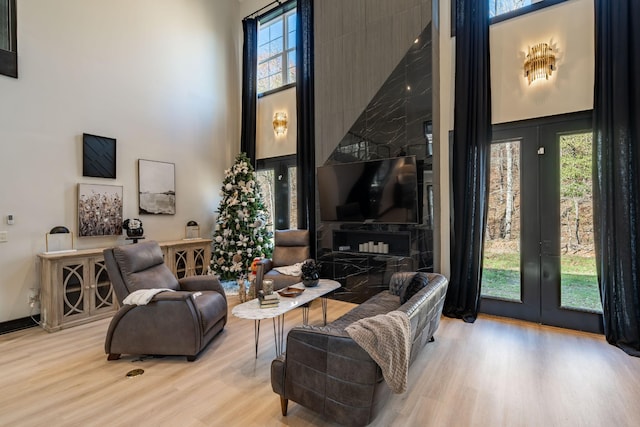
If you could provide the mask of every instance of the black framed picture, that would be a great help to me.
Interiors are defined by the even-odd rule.
[[[116,179],[116,139],[83,133],[83,176],[88,177],[111,178]]]

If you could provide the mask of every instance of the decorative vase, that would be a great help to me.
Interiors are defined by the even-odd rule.
[[[309,276],[306,276],[302,277],[302,282],[305,287],[314,287],[318,285],[319,281],[319,276],[317,273]]]
[[[241,303],[246,301],[247,299],[245,283],[245,279],[237,279],[239,299]]]
[[[250,279],[250,283],[249,288],[247,294],[247,298],[245,299],[249,300],[253,299],[257,297],[256,288],[256,284],[255,279],[251,280]]]

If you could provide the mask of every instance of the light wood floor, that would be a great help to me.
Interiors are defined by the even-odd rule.
[[[253,357],[253,323],[230,316],[227,326],[193,364],[177,357],[153,358],[126,357],[109,363],[102,349],[109,319],[53,333],[34,328],[0,336],[0,426],[286,426],[333,426],[305,408],[290,401],[288,417],[281,417],[278,396],[271,391],[269,367],[274,354],[273,333],[270,321],[263,323],[258,360]],[[640,361],[607,344],[600,336],[490,317],[481,317],[474,324],[443,318],[434,343],[428,344],[411,368],[409,388],[405,394],[393,396],[372,426],[637,426],[640,421]],[[352,308],[351,304],[329,300],[329,321]],[[320,324],[321,305],[315,302],[310,313],[310,323]],[[287,314],[287,328],[302,321],[300,310]],[[145,369],[144,375],[127,379],[126,372],[138,368]]]

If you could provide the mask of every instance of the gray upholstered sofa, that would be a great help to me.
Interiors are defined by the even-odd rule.
[[[316,326],[294,327],[288,334],[286,352],[271,363],[271,380],[273,391],[280,395],[282,412],[285,416],[289,399],[321,414],[326,418],[344,425],[360,426],[370,423],[384,404],[391,392],[383,378],[380,368],[366,351],[357,344],[344,329],[359,319],[398,310],[406,313],[410,321],[410,335],[411,339],[409,365],[413,362],[424,345],[433,339],[433,335],[438,327],[448,283],[443,275],[428,273],[429,283],[401,306],[399,296],[402,288],[410,282],[415,272],[392,274],[388,291],[381,292],[324,327]]]

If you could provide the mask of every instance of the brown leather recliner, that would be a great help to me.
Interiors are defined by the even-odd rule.
[[[274,234],[275,242],[272,258],[262,260],[258,265],[256,276],[256,281],[257,289],[262,289],[262,279],[271,279],[274,283],[274,290],[278,290],[297,283],[301,282],[301,276],[296,276],[284,275],[272,269],[276,267],[288,266],[302,262],[308,259],[310,255],[309,238],[309,234],[308,230],[290,229],[292,230],[276,230]]]
[[[200,352],[225,326],[227,319],[227,300],[223,289],[216,276],[194,276],[178,280],[164,262],[162,250],[157,242],[149,241],[104,250],[105,262],[110,279],[121,307],[110,323],[105,342],[105,351],[108,355],[108,360],[116,360],[123,354],[184,355],[190,361],[194,361]],[[146,305],[124,305],[123,300],[135,290],[165,288],[173,291],[157,293]]]

